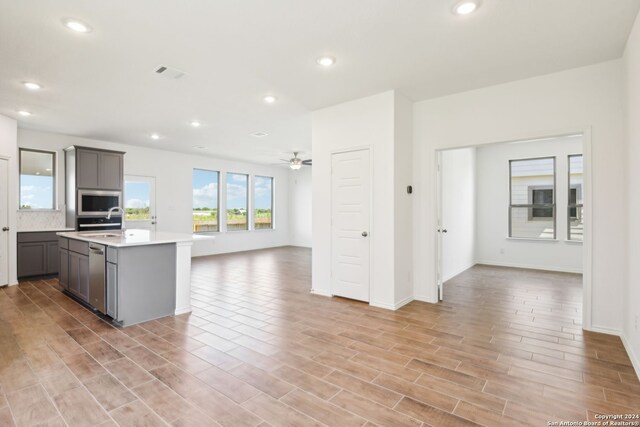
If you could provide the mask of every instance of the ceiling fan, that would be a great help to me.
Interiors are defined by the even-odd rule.
[[[303,160],[302,159],[298,157],[299,152],[294,152],[294,157],[288,160],[284,159],[280,159],[284,162],[285,162],[289,163],[289,167],[294,170],[296,170],[300,169],[303,165],[307,166],[311,166],[312,165],[312,161],[311,159]]]

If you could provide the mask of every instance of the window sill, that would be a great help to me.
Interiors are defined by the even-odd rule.
[[[506,237],[506,240],[524,241],[545,242],[556,243],[560,241],[561,240],[555,239],[535,238],[531,238],[511,237]]]
[[[567,240],[564,242],[571,244],[578,245],[582,245],[583,243],[583,241],[575,240]]]

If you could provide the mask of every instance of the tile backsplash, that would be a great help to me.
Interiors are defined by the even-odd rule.
[[[65,211],[34,211],[20,210],[17,214],[17,231],[29,231],[62,229],[66,227]]]

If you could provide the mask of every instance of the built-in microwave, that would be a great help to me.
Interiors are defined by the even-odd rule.
[[[118,191],[81,190],[78,190],[78,201],[77,216],[105,216],[112,207],[122,207],[121,201],[122,197],[122,193]]]

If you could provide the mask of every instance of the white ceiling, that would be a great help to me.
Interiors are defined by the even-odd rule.
[[[415,101],[604,61],[620,57],[634,19],[640,7],[640,0],[484,0],[481,9],[466,17],[452,15],[453,0],[188,0],[108,0],[0,0],[0,113],[20,119],[20,127],[199,154],[269,163],[291,156],[292,151],[302,151],[305,159],[311,151],[311,110],[396,88]],[[88,35],[69,32],[60,21],[67,17],[80,18],[94,28]],[[152,74],[159,64],[174,67],[188,73],[181,80],[171,80]],[[338,58],[335,66],[325,70],[314,62],[323,53]],[[28,92],[19,83],[30,79],[45,86],[40,92]],[[278,101],[270,106],[261,101],[265,94],[277,95]],[[26,119],[15,114],[21,108],[34,113]],[[262,139],[248,136],[257,130],[270,134]],[[152,131],[162,135],[157,142],[148,138]],[[203,125],[196,129],[188,124],[196,118]],[[207,146],[207,151],[194,149],[194,145]]]

